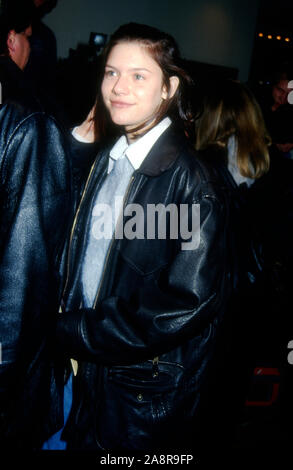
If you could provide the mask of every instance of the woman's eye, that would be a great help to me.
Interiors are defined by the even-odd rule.
[[[110,77],[114,77],[116,74],[116,72],[112,70],[109,70],[105,72],[105,76]]]
[[[134,75],[135,79],[136,80],[144,80],[144,77],[140,74],[136,74]]]

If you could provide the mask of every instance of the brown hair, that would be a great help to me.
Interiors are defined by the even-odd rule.
[[[256,179],[268,171],[270,161],[268,147],[272,142],[266,128],[260,107],[250,90],[242,83],[230,80],[214,83],[204,100],[202,115],[196,122],[196,150],[206,149],[208,146],[214,145],[226,148],[230,136],[235,135],[237,142],[237,160],[239,171],[243,176]]]
[[[173,97],[165,100],[162,102],[157,114],[155,120],[148,129],[155,126],[164,116],[169,115],[173,120],[182,121],[188,127],[193,120],[193,115],[190,102],[190,96],[192,85],[192,79],[182,66],[182,60],[180,57],[178,47],[173,37],[155,28],[146,25],[134,23],[130,23],[120,27],[111,37],[103,53],[102,72],[103,72],[109,55],[113,47],[119,43],[126,42],[138,42],[147,48],[152,57],[161,68],[163,75],[163,84],[169,93],[170,87],[170,76],[177,76],[179,79],[179,85]],[[114,131],[113,124],[111,125],[110,118],[103,103],[100,88],[102,77],[101,75],[99,82],[99,87],[96,104],[95,118],[95,127],[96,135],[104,136]],[[148,124],[147,122],[133,129],[134,135],[143,129]],[[142,136],[143,132],[136,135]]]

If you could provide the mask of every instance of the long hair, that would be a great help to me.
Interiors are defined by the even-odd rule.
[[[170,76],[177,76],[179,79],[179,85],[173,97],[163,100],[152,124],[148,128],[148,130],[153,127],[166,115],[170,116],[173,120],[181,122],[188,128],[193,120],[192,108],[190,102],[191,91],[193,83],[191,78],[182,66],[183,62],[180,56],[178,47],[173,37],[155,28],[146,25],[134,23],[130,23],[122,26],[112,35],[103,53],[101,68],[101,75],[99,79],[95,113],[95,133],[99,138],[107,137],[107,133],[113,134],[115,126],[110,122],[110,118],[102,99],[101,92],[101,84],[106,63],[110,53],[114,46],[121,43],[133,42],[137,42],[145,47],[162,70],[163,78],[163,83],[168,93],[170,90]],[[133,134],[141,137],[142,133],[136,134],[140,131],[149,123],[146,122],[132,130]]]
[[[272,142],[266,128],[261,110],[256,100],[250,90],[242,83],[230,80],[215,83],[206,95],[204,101],[202,114],[196,122],[196,149],[201,150],[213,145],[226,148],[230,136],[235,135],[237,142],[237,162],[240,173],[244,176],[255,179],[258,178],[268,171],[270,161],[268,147]]]

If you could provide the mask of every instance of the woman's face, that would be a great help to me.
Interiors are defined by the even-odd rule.
[[[167,99],[167,93],[166,88],[163,84],[163,77],[162,70],[156,62],[150,55],[145,47],[137,42],[122,42],[113,47],[108,57],[105,69],[105,73],[102,84],[102,94],[104,102],[109,112],[114,123],[125,127],[126,132],[127,132],[145,122],[150,121],[155,117],[158,110],[163,99]]]

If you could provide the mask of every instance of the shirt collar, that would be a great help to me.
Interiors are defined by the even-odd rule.
[[[138,169],[149,152],[154,144],[165,130],[171,125],[171,120],[168,116],[161,121],[154,127],[143,136],[136,141],[129,145],[127,139],[125,135],[121,136],[113,147],[110,152],[110,157],[115,160],[119,159],[125,154],[126,154],[130,162],[136,171]]]

